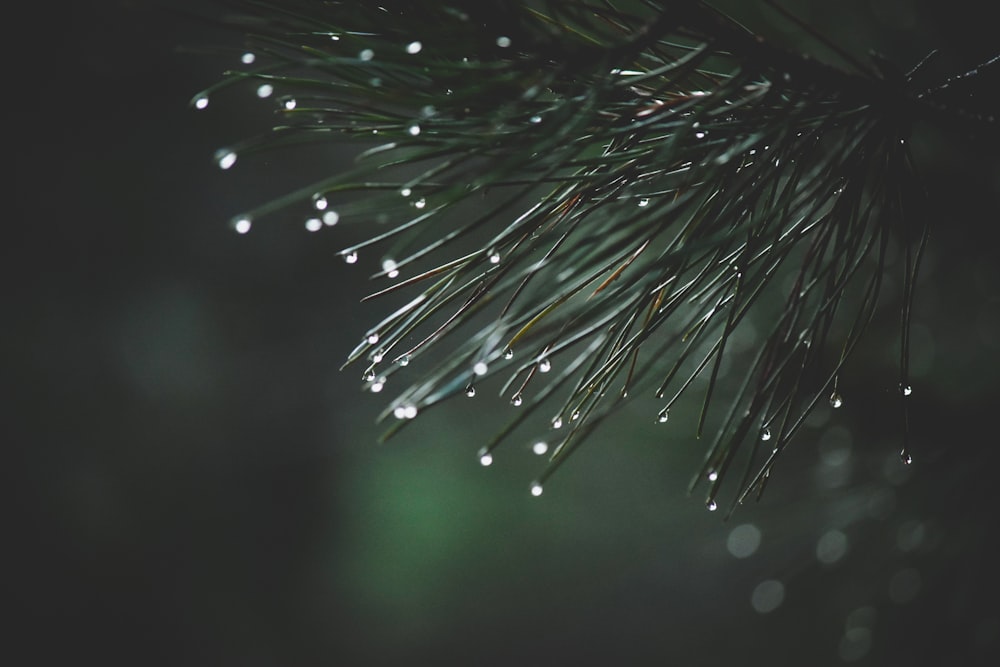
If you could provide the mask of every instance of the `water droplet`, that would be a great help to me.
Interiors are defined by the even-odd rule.
[[[328,200],[324,196],[320,195],[314,195],[314,199],[313,204],[316,209],[321,211],[324,210],[328,207]]]
[[[407,367],[410,362],[410,356],[407,354],[405,354],[397,359],[397,364],[402,367]]]
[[[409,197],[412,193],[412,189],[408,187],[403,187],[405,188],[401,188],[399,192],[402,197]]]
[[[717,480],[718,478],[718,472],[714,470],[711,470],[707,475],[707,479],[713,482]]]
[[[476,389],[474,386],[470,385],[466,388],[465,393],[465,395],[470,398],[475,397],[476,395]]]
[[[308,218],[305,223],[305,228],[310,232],[316,232],[320,230],[323,225],[322,221],[318,218]]]
[[[570,419],[572,420],[570,421],[576,421],[580,418],[581,414],[579,410],[575,410],[571,415]]]
[[[483,361],[478,361],[473,367],[473,373],[478,376],[484,376],[488,371],[488,367],[487,363]]]
[[[422,49],[422,43],[419,41],[413,41],[406,45],[406,52],[411,55],[419,53]]]
[[[369,61],[373,59],[375,54],[373,50],[366,48],[359,52],[358,57],[361,61]]]
[[[220,168],[224,170],[230,169],[237,161],[237,155],[234,151],[227,149],[221,149],[216,152],[216,160]]]
[[[698,139],[702,139],[706,136],[706,132],[700,131],[695,133],[695,137]]]
[[[640,207],[647,207],[650,201],[649,199],[644,197],[639,200],[638,205]]]
[[[194,103],[194,107],[199,110],[205,109],[209,104],[209,98],[203,95],[195,99]]]
[[[272,95],[274,91],[273,85],[265,83],[258,86],[256,92],[257,96],[262,99],[266,98]]]
[[[771,433],[769,428],[764,427],[760,434],[760,439],[763,441],[767,441],[771,439]]]
[[[352,251],[343,255],[344,261],[348,264],[353,264],[357,263],[358,259],[358,254],[356,251]]]
[[[256,59],[255,54],[251,52],[247,52],[241,55],[241,62],[248,65],[254,63]]]
[[[514,354],[512,349],[510,348],[506,348],[503,353],[503,357],[505,360],[509,360],[513,358]]]
[[[485,467],[490,466],[493,462],[493,456],[489,451],[485,449],[481,449],[478,454],[480,464]]]
[[[490,263],[495,264],[499,264],[501,258],[499,252],[495,251],[491,251],[489,255],[489,259]]]
[[[245,234],[249,232],[252,226],[252,220],[248,217],[242,217],[235,220],[233,224],[234,230],[239,234]]]
[[[666,423],[669,419],[669,410],[662,410],[658,415],[657,419],[658,423]]]
[[[842,397],[838,392],[834,391],[829,398],[829,403],[832,408],[837,409],[843,405],[843,401]]]
[[[426,201],[423,197],[413,202],[413,206],[418,209],[423,209],[426,205]]]
[[[910,396],[912,393],[912,387],[908,384],[900,384],[900,391],[903,396]]]
[[[385,259],[382,263],[382,268],[386,273],[388,278],[392,279],[398,277],[399,271],[397,267],[397,263],[392,259]]]
[[[323,223],[328,226],[332,226],[336,225],[339,221],[339,214],[335,211],[326,211],[323,216]]]
[[[499,36],[496,40],[497,46],[501,48],[506,48],[510,46],[512,42],[510,38],[506,36]]]
[[[540,115],[534,115],[529,118],[529,122],[533,124],[537,124],[541,123],[543,119]]]
[[[553,429],[559,429],[562,427],[563,423],[561,416],[557,416],[552,419],[551,423]]]
[[[900,452],[900,458],[903,463],[909,466],[912,462],[912,457],[907,449],[902,449]]]
[[[523,402],[523,398],[520,392],[518,392],[511,397],[511,404],[515,407],[521,406]]]
[[[533,453],[540,456],[546,454],[548,450],[548,445],[546,442],[540,441],[535,443],[532,447]]]
[[[530,489],[531,495],[537,497],[543,494],[543,489],[542,485],[538,482],[533,482]]]
[[[370,386],[370,391],[373,393],[378,393],[382,391],[385,385],[386,381],[386,377],[380,377],[374,380]]]
[[[414,123],[408,127],[408,133],[412,136],[418,136],[421,132],[421,128],[419,124]]]
[[[293,98],[289,98],[284,101],[283,105],[286,110],[292,110],[296,108],[297,104],[296,100]]]
[[[377,344],[379,340],[379,335],[376,331],[367,336],[367,342],[372,345]]]
[[[710,499],[706,501],[706,506],[708,510],[713,512],[717,510],[718,506],[716,501],[714,499]]]
[[[411,404],[404,405],[395,406],[393,413],[397,419],[412,419],[416,417],[418,412],[417,407]]]
[[[547,359],[542,359],[538,365],[538,369],[540,373],[546,373],[550,371],[552,367],[551,362]]]
[[[370,382],[374,381],[375,377],[375,373],[373,368],[368,368],[365,372],[362,377],[363,381]]]

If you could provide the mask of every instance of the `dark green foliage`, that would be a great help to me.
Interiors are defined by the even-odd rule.
[[[380,228],[371,239],[342,250],[348,262],[373,252],[384,258],[375,299],[403,293],[409,301],[366,333],[348,361],[362,366],[367,388],[379,392],[406,365],[434,356],[423,376],[388,405],[394,432],[414,416],[495,376],[504,378],[503,395],[521,407],[510,425],[479,452],[487,458],[525,420],[552,420],[556,444],[536,488],[625,401],[638,395],[658,397],[661,422],[676,402],[697,392],[702,405],[697,434],[709,433],[704,463],[691,484],[708,479],[707,502],[713,510],[722,480],[736,476],[732,505],[764,490],[775,461],[819,402],[839,406],[838,379],[880,305],[900,311],[899,372],[902,456],[909,461],[905,438],[909,312],[926,228],[907,142],[913,118],[949,114],[955,85],[931,88],[883,63],[841,70],[772,46],[705,4],[558,0],[547,2],[358,3],[318,2],[247,3],[249,45],[257,57],[252,67],[228,73],[219,86],[270,86],[281,117],[272,131],[220,152],[229,159],[302,142],[357,142],[365,148],[354,166],[234,217],[241,231],[262,218],[309,210],[313,226],[360,223]],[[879,304],[887,272],[902,286],[891,304]],[[752,351],[729,353],[753,321]],[[743,378],[731,388],[718,381],[726,363]],[[988,132],[993,119],[974,116]]]

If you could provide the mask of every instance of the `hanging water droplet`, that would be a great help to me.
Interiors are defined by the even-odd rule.
[[[713,512],[717,510],[718,506],[715,500],[714,499],[710,499],[706,502],[706,506],[708,510]]]
[[[370,382],[374,381],[375,377],[375,373],[373,368],[368,368],[363,375],[362,379],[366,382]]]
[[[397,263],[392,259],[385,259],[382,263],[382,268],[386,273],[387,277],[391,279],[398,277],[399,271],[397,267]]]
[[[408,354],[404,354],[396,360],[397,364],[402,367],[407,367],[410,362],[410,357]]]
[[[413,55],[419,53],[422,49],[422,43],[415,40],[406,45],[406,53]]]
[[[316,194],[318,195],[314,195],[314,199],[313,204],[316,209],[321,211],[326,209],[328,206],[328,200],[324,196]]]
[[[466,389],[465,391],[465,395],[470,398],[475,397],[476,395],[476,389],[473,385],[469,385]]]
[[[259,86],[256,90],[256,94],[259,98],[263,99],[268,97],[272,95],[274,91],[273,85],[265,83]]]
[[[423,209],[426,205],[426,201],[423,197],[413,202],[413,206],[418,209]]]
[[[252,222],[250,218],[245,216],[237,219],[233,222],[233,227],[235,231],[239,234],[245,234],[249,232],[252,226]]]
[[[323,225],[322,221],[318,218],[308,218],[305,223],[305,228],[310,232],[316,232],[320,230]]]
[[[405,198],[405,197],[409,197],[412,193],[412,189],[408,187],[404,187],[399,190],[401,196]]]
[[[348,264],[353,264],[357,263],[358,259],[358,254],[356,251],[352,251],[343,255],[344,261]]]
[[[256,58],[255,54],[251,52],[247,52],[241,55],[241,62],[248,65],[254,63]]]
[[[359,52],[358,57],[360,60],[368,62],[374,58],[374,50],[366,48]]]
[[[829,398],[829,403],[832,408],[837,409],[843,405],[843,401],[842,397],[838,392],[834,391]]]
[[[902,449],[900,452],[900,458],[903,463],[909,466],[912,462],[912,457],[907,449]]]
[[[379,335],[376,331],[367,336],[367,342],[372,345],[377,344],[379,340]]]
[[[638,206],[641,207],[647,207],[650,202],[649,198],[643,198],[639,199]]]
[[[547,373],[551,370],[552,366],[550,360],[546,359],[542,359],[538,365],[538,369],[540,373]]]
[[[537,124],[541,123],[543,119],[542,118],[541,116],[536,114],[537,115],[534,115],[529,118],[529,122],[533,124]]]
[[[581,414],[580,410],[575,410],[571,415],[570,419],[572,420],[570,421],[576,421],[580,418]]]
[[[559,429],[562,427],[563,423],[561,416],[557,416],[552,419],[551,424],[553,429]]]
[[[665,409],[660,411],[657,419],[658,423],[666,423],[669,419],[669,411]]]
[[[908,384],[903,384],[901,383],[900,387],[900,391],[903,396],[910,396],[912,393],[912,387]]]
[[[506,48],[510,46],[512,42],[510,38],[506,36],[499,36],[496,40],[497,46],[501,48]]]
[[[230,169],[237,161],[237,155],[234,151],[227,149],[221,149],[216,152],[216,160],[219,167],[224,170]]]
[[[535,443],[532,447],[533,453],[540,456],[546,454],[548,450],[548,445],[546,442],[540,441]]]
[[[771,439],[771,433],[769,428],[764,427],[760,434],[760,439],[763,441],[767,441]]]
[[[384,387],[387,379],[383,376],[374,380],[370,386],[370,391],[373,393],[378,393],[382,391]]]
[[[339,214],[335,211],[328,211],[323,214],[323,223],[328,226],[332,226],[336,225],[339,221]]]
[[[283,103],[283,105],[286,110],[292,110],[296,108],[297,104],[296,100],[293,98],[287,98]]]
[[[205,109],[209,104],[209,100],[208,96],[203,95],[198,97],[194,100],[194,107],[199,110]]]
[[[508,360],[513,359],[514,353],[512,349],[508,347],[504,350],[503,355],[503,359]]]
[[[520,392],[518,392],[511,397],[511,404],[515,407],[521,406],[523,402],[523,398]]]
[[[489,256],[489,260],[491,264],[499,264],[501,258],[499,252],[494,250],[490,252]]]
[[[707,475],[707,479],[710,481],[715,482],[718,478],[718,472],[714,470],[711,470]]]
[[[542,485],[538,482],[533,482],[530,489],[531,495],[537,497],[543,494],[543,489]]]
[[[706,136],[706,132],[702,131],[700,131],[695,133],[695,137],[698,139],[702,139]]]
[[[490,466],[493,462],[493,456],[489,451],[484,448],[479,451],[478,455],[480,464],[485,467]]]
[[[473,367],[473,373],[478,376],[484,376],[488,371],[488,364],[484,361],[478,361]]]
[[[414,123],[409,126],[407,130],[411,136],[418,136],[421,132],[421,128],[419,124]]]
[[[397,419],[412,419],[416,417],[418,412],[417,407],[411,404],[404,405],[395,406],[393,413]]]

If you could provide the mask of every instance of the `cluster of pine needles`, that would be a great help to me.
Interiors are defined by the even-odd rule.
[[[195,98],[196,105],[221,88],[250,85],[278,106],[276,127],[219,153],[221,167],[257,152],[307,142],[356,143],[365,148],[353,165],[233,217],[240,232],[262,218],[309,210],[310,225],[357,224],[379,232],[341,252],[348,263],[374,252],[383,259],[373,300],[402,294],[404,304],[363,334],[347,362],[361,367],[366,389],[380,393],[396,375],[427,361],[423,374],[388,405],[389,434],[451,397],[472,395],[491,378],[517,410],[509,424],[478,452],[484,465],[533,416],[552,431],[547,464],[532,488],[534,494],[579,445],[631,398],[656,396],[659,422],[682,397],[701,395],[696,435],[706,437],[704,460],[691,485],[706,484],[706,504],[715,510],[721,483],[736,477],[731,507],[764,490],[776,461],[820,402],[839,408],[838,379],[876,313],[888,271],[901,288],[890,305],[900,313],[898,377],[906,463],[905,396],[909,394],[909,319],[925,228],[904,207],[920,197],[907,144],[910,102],[932,110],[935,92],[916,88],[913,75],[851,61],[843,69],[776,47],[702,2],[559,0],[532,2],[296,2],[244,3],[250,62]]]

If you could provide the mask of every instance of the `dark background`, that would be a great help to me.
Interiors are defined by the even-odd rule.
[[[11,664],[62,664],[63,660],[142,665],[481,664],[823,664],[922,665],[993,664],[1000,651],[996,550],[997,374],[1000,358],[1000,271],[996,263],[998,180],[994,144],[965,140],[961,126],[923,131],[914,143],[932,199],[933,231],[914,319],[913,466],[899,464],[897,422],[888,416],[895,353],[890,303],[845,382],[845,407],[833,415],[820,410],[763,499],[725,523],[684,490],[700,454],[689,415],[672,418],[667,436],[643,414],[628,414],[562,471],[538,500],[526,488],[541,466],[526,451],[512,451],[486,471],[473,454],[506,414],[505,402],[486,395],[417,423],[404,440],[376,446],[379,397],[360,393],[359,369],[337,369],[382,308],[358,302],[374,264],[346,267],[334,253],[366,232],[344,226],[312,236],[295,220],[234,235],[227,220],[262,194],[300,182],[304,173],[344,162],[333,148],[218,171],[211,160],[216,148],[266,127],[272,111],[248,90],[220,98],[198,113],[189,99],[239,62],[240,36],[167,10],[196,4],[116,3],[34,7],[10,25],[4,107],[9,160],[2,259],[4,487],[9,493],[2,594],[14,622],[6,625]],[[953,72],[999,50],[992,22],[960,4],[898,1],[805,4],[796,11],[861,56],[873,45],[907,68],[935,45]],[[752,523],[763,535],[759,551],[739,560],[726,549],[731,530]],[[770,614],[754,611],[752,591],[768,578],[783,582],[784,602]],[[841,530],[849,547],[833,565],[817,561],[817,544],[829,530]],[[754,27],[794,43],[793,30],[764,11],[745,10]]]

